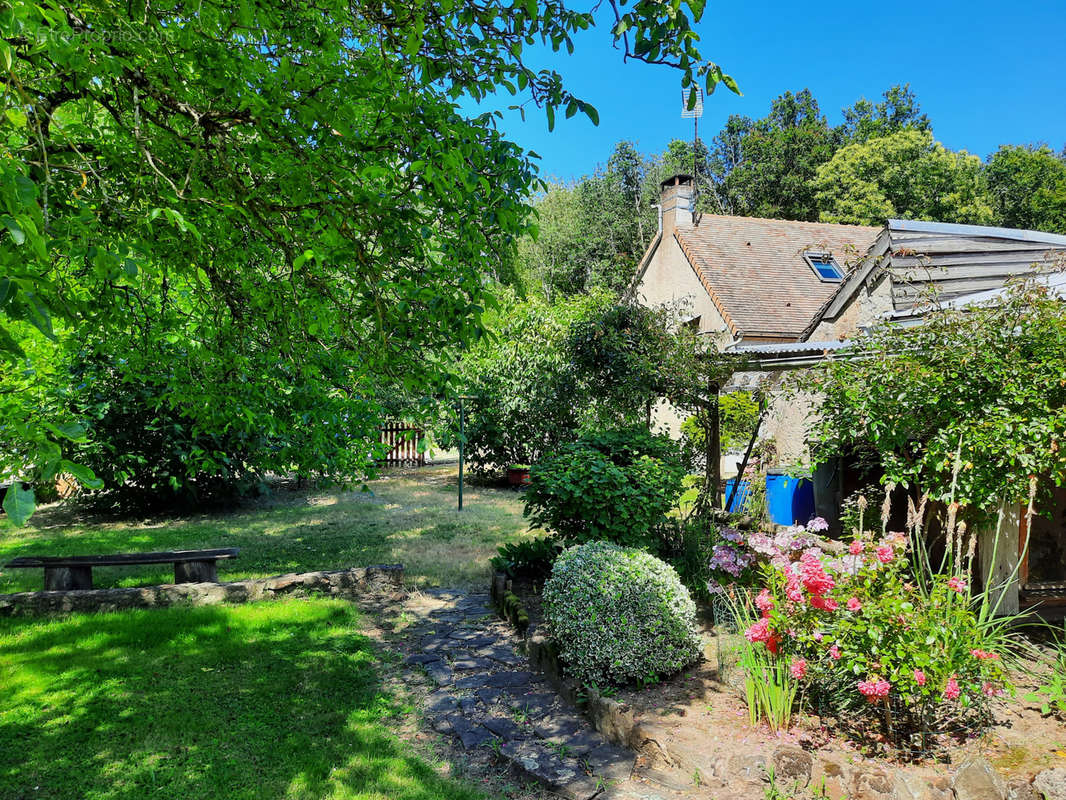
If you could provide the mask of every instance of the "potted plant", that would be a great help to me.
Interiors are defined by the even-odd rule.
[[[508,484],[513,487],[523,487],[529,485],[530,479],[530,466],[525,464],[515,464],[507,467],[507,476]]]

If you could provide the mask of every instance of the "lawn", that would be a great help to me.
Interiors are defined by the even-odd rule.
[[[236,607],[176,608],[89,615],[43,621],[0,619],[0,797],[45,800],[107,800],[157,798],[237,799],[280,798],[387,800],[474,800],[484,795],[442,775],[388,730],[409,710],[379,682],[378,654],[360,630],[358,611],[348,602],[321,599],[268,602]]]
[[[464,512],[456,511],[456,469],[455,465],[396,472],[370,483],[370,491],[281,491],[264,501],[235,511],[186,518],[128,522],[72,522],[70,512],[61,505],[37,513],[26,528],[14,529],[7,521],[0,522],[0,565],[18,555],[59,555],[224,547],[238,547],[242,550],[237,560],[219,562],[220,580],[226,580],[381,563],[403,562],[411,585],[485,585],[488,561],[500,544],[528,537],[520,496],[509,490],[467,486]],[[94,584],[101,587],[138,585],[173,581],[170,567],[94,568]],[[0,570],[0,593],[42,589],[41,570]]]

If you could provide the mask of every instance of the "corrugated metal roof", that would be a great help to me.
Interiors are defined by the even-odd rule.
[[[962,236],[970,236],[1008,239],[1066,246],[1066,235],[1056,234],[1030,230],[998,227],[910,220],[888,219],[888,227],[892,230]]]
[[[727,348],[727,352],[755,355],[798,355],[840,350],[851,346],[853,342],[846,340],[828,340],[824,341],[789,342],[781,343],[739,344]]]

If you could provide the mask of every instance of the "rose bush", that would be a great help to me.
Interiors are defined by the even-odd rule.
[[[1010,689],[1002,659],[1010,650],[1000,625],[987,619],[971,596],[965,573],[935,574],[908,557],[909,537],[902,533],[858,537],[838,553],[827,552],[814,541],[811,532],[793,529],[772,539],[759,533],[747,538],[748,548],[765,556],[759,567],[764,585],[754,602],[758,618],[747,626],[744,637],[754,646],[762,647],[789,666],[792,677],[803,682],[806,697],[843,722],[869,732],[872,726],[896,745],[910,743],[926,749],[929,735],[981,725],[989,720],[989,700]]]

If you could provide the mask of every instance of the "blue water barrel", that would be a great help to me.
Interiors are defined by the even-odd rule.
[[[799,478],[790,476],[782,470],[768,470],[766,477],[766,491],[768,512],[772,523],[783,525],[806,524],[815,514],[814,489],[812,481],[805,477]]]
[[[736,495],[728,506],[727,511],[732,513],[741,511],[746,503],[749,493],[749,482],[745,480],[741,480]],[[729,503],[737,478],[729,478],[725,484],[725,493],[724,502]]]

